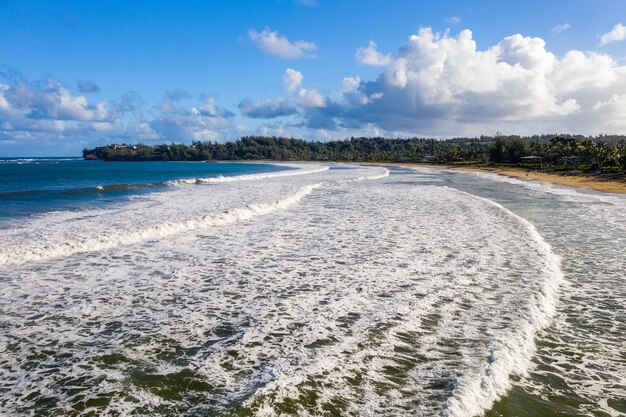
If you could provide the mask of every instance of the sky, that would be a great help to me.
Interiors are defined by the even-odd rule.
[[[275,135],[317,140],[341,139],[353,136],[419,137],[446,137],[510,134],[570,133],[590,135],[626,133],[626,1],[594,1],[564,0],[511,2],[507,1],[294,0],[162,1],[53,1],[3,0],[0,10],[0,156],[78,156],[83,148],[113,143],[190,143],[195,140],[225,142],[246,135]]]

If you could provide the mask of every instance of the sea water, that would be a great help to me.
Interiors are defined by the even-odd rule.
[[[190,180],[279,171],[287,168],[276,165],[264,164],[185,162],[121,162],[109,163],[101,161],[86,161],[81,158],[0,158],[0,219],[20,217],[53,210],[69,210],[90,207],[101,207],[106,203],[145,192],[163,190],[163,186],[174,180]]]
[[[249,415],[420,416],[617,416],[626,414],[625,348],[626,198],[487,175],[440,170],[323,164],[287,164],[270,173],[266,165],[225,178],[216,175],[175,175],[158,179],[158,192],[130,192],[100,205],[97,201],[71,208],[60,207],[10,219],[0,233],[0,413],[8,415],[130,415],[245,416]],[[145,169],[138,163],[124,166],[127,170]]]

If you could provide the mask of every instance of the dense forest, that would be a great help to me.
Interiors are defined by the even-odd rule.
[[[362,137],[336,141],[322,142],[308,141],[300,139],[273,137],[245,136],[234,142],[223,143],[195,142],[190,145],[177,144],[149,145],[117,144],[83,150],[84,159],[98,159],[110,161],[195,161],[212,160],[216,161],[261,160],[290,161],[298,160],[315,161],[388,162],[420,162],[466,164],[517,164],[545,166],[554,169],[573,169],[615,171],[626,171],[626,137],[618,136],[589,137],[562,135],[550,135],[525,137],[496,135],[488,137],[460,138],[441,140],[419,138],[407,139],[367,138]]]

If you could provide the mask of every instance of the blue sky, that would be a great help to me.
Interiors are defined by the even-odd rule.
[[[155,1],[4,1],[0,16],[0,155],[77,155],[83,147],[119,141],[153,143],[199,140],[231,140],[246,134],[277,134],[323,140],[354,135],[421,136],[490,135],[497,130],[513,134],[560,132],[592,134],[626,132],[626,61],[626,1],[540,1],[518,2],[486,1],[467,2],[284,0],[267,1],[177,2]]]

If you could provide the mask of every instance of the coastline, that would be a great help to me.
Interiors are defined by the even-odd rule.
[[[526,181],[537,181],[544,182],[576,188],[590,189],[596,191],[608,193],[626,194],[626,179],[619,178],[610,174],[563,173],[549,172],[542,172],[520,168],[510,167],[470,166],[462,166],[446,164],[436,164],[409,162],[362,162],[340,161],[310,161],[304,160],[292,161],[256,160],[248,162],[280,163],[282,162],[307,163],[311,164],[320,163],[329,163],[357,165],[396,166],[421,167],[437,169],[445,169],[472,172],[487,172],[510,177]]]
[[[511,167],[467,166],[459,166],[442,164],[414,163],[366,163],[364,164],[399,166],[410,166],[440,169],[445,169],[472,172],[487,172],[510,177],[526,181],[538,181],[577,188],[584,188],[602,192],[611,193],[626,194],[626,179],[619,179],[609,174],[562,173],[550,173]]]
[[[592,174],[576,173],[572,174],[564,173],[550,173],[528,170],[512,168],[488,168],[476,167],[472,170],[471,166],[467,171],[474,171],[491,172],[497,174],[528,181],[538,181],[578,188],[584,188],[607,193],[613,193],[626,194],[626,181],[613,177],[609,174]]]

